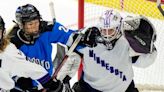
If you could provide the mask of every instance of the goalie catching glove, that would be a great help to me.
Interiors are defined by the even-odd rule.
[[[128,17],[124,19],[122,27],[123,29],[124,34],[127,40],[134,51],[139,53],[143,53],[147,54],[148,53],[152,53],[155,48],[154,43],[156,39],[156,32],[153,25],[146,17],[140,16],[138,17]]]

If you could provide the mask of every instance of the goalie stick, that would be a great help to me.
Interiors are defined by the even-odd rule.
[[[66,54],[63,59],[61,63],[57,68],[54,74],[53,73],[53,78],[56,78],[58,73],[66,61],[69,56],[74,50],[80,41],[83,36],[83,33],[82,33],[77,36],[79,37],[77,37],[68,51],[67,53],[66,51]],[[88,29],[83,29],[86,30]]]
[[[63,45],[57,44],[57,52],[54,60],[52,61],[55,69],[57,68],[57,67],[61,62],[65,55],[65,47],[61,46]],[[55,13],[54,4],[52,0],[49,4],[50,11],[53,23],[55,23],[56,22],[56,18]]]
[[[54,68],[56,69],[59,64],[60,64],[65,55],[65,47],[61,46],[63,45],[57,44],[57,51],[55,59],[53,60]],[[52,1],[49,3],[50,11],[53,22],[54,24],[56,21],[56,17],[54,7],[54,3]]]
[[[54,7],[54,3],[51,1],[49,4],[50,11],[53,22],[57,21],[56,20],[55,12]]]

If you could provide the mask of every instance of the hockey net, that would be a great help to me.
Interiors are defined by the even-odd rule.
[[[143,69],[134,67],[134,79],[136,84],[140,91],[141,92],[164,92],[164,61],[163,63],[164,57],[164,17],[158,9],[155,0],[84,0],[84,25],[79,23],[79,25],[84,26],[92,25],[96,24],[98,20],[98,16],[100,16],[104,10],[111,8],[113,8],[119,10],[123,16],[132,15],[143,15],[150,19],[153,24],[154,24],[155,28],[157,31],[157,40],[155,44],[157,48],[158,52],[158,55],[156,61],[152,65],[147,68],[145,68]],[[82,15],[82,16],[78,18],[83,18],[83,14],[79,14]],[[161,5],[163,9],[164,6],[162,5]],[[78,10],[80,11],[79,13],[82,11]]]

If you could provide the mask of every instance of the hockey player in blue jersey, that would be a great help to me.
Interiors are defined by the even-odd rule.
[[[0,92],[9,92],[5,90],[9,90],[13,88],[14,88],[15,85],[14,80],[18,82],[22,80],[18,79],[18,81],[15,76],[23,77],[28,78],[30,78],[36,80],[45,88],[50,92],[54,91],[59,90],[58,92],[60,92],[63,90],[67,90],[67,88],[61,83],[56,81],[59,81],[52,78],[46,70],[41,66],[37,64],[33,63],[27,61],[25,55],[19,50],[18,50],[14,44],[10,43],[9,39],[6,37],[5,32],[5,24],[3,20],[0,15]],[[17,88],[18,89],[22,92],[24,90]],[[23,83],[25,84],[29,81],[27,81]],[[59,88],[58,85],[61,85]],[[32,92],[31,90],[28,91]],[[16,92],[18,91],[13,91]]]
[[[44,21],[43,20],[37,8],[30,4],[25,4],[27,5],[19,6],[17,9],[15,14],[16,18],[17,26],[16,25],[10,33],[9,32],[9,36],[10,38],[12,43],[16,45],[16,47],[22,51],[30,62],[36,63],[44,67],[49,73],[52,76],[54,72],[52,60],[51,56],[52,52],[52,43],[60,43],[65,44],[68,46],[70,46],[73,40],[72,36],[71,36],[74,31],[66,28],[61,24],[58,22],[53,23],[55,24],[48,24],[48,22]],[[29,78],[18,78],[21,80],[18,86],[23,89],[26,90],[33,87],[34,89],[38,89],[34,87],[39,84],[36,83],[34,81],[33,84],[30,83],[31,79]],[[24,82],[29,81],[28,83],[24,83]]]
[[[133,80],[133,75],[134,77],[132,66],[133,65],[140,67],[146,67],[152,64],[155,60],[157,53],[154,44],[156,37],[156,33],[154,27],[150,21],[146,18],[142,16],[132,17],[127,17],[123,19],[120,14],[120,13],[112,9],[110,9],[103,12],[103,13],[98,24],[94,27],[90,28],[88,32],[90,32],[90,37],[88,34],[88,37],[84,37],[84,42],[85,40],[87,44],[87,40],[93,43],[83,48],[78,50],[83,54],[83,72],[81,78],[73,87],[73,89],[77,92],[138,92],[137,87],[136,89]],[[94,36],[92,35],[97,35],[97,39],[93,38]]]

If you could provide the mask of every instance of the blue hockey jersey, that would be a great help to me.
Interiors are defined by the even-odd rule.
[[[21,41],[17,34],[19,30],[18,29],[14,36],[15,37],[11,38],[11,42],[15,44],[17,48],[21,50],[26,56],[29,61],[39,64],[45,68],[49,73],[51,75],[53,75],[53,65],[51,56],[52,52],[52,47],[51,43],[59,43],[57,42],[64,44],[66,44],[72,32],[74,32],[73,30],[67,29],[62,25],[60,23],[56,22],[53,26],[53,28],[51,29],[45,30],[40,34],[39,38],[36,39],[34,44],[26,44]]]

